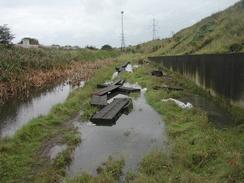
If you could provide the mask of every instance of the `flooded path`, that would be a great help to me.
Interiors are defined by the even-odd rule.
[[[148,152],[154,149],[166,149],[166,143],[167,141],[165,129],[165,125],[158,113],[154,111],[152,107],[147,104],[143,91],[138,99],[133,100],[133,111],[127,115],[122,115],[116,123],[111,126],[94,126],[91,122],[84,123],[77,121],[75,124],[81,133],[82,142],[76,149],[74,153],[74,158],[70,166],[67,171],[70,176],[74,176],[78,173],[85,172],[95,175],[97,167],[107,160],[109,156],[115,158],[124,158],[125,164],[124,172],[128,172],[130,170],[135,170],[142,159]]]
[[[185,97],[184,97],[180,99],[181,101],[186,102],[190,102],[193,106],[201,109],[201,110],[205,111],[208,117],[208,119],[215,127],[220,128],[225,128],[233,125],[234,124],[233,122],[234,120],[230,112],[220,106],[213,101],[205,97],[198,95],[193,95]]]
[[[67,84],[62,84],[52,88],[46,89],[45,91],[37,93],[34,92],[31,98],[25,100],[15,99],[9,101],[3,105],[0,105],[0,135],[1,137],[12,136],[15,132],[32,119],[37,117],[41,115],[46,115],[51,109],[54,105],[60,103],[64,102],[70,93],[74,88],[70,85],[66,83]],[[82,81],[81,86],[85,85]]]

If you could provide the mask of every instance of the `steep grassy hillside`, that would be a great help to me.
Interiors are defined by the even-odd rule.
[[[171,55],[188,54],[211,53],[219,53],[240,52],[244,52],[244,2],[243,0],[231,7],[221,12],[215,14],[202,20],[198,23],[175,34],[172,38],[161,40],[152,41],[141,45],[136,46],[135,49],[138,52],[154,52],[158,55]]]

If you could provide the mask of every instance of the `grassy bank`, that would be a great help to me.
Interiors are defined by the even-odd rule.
[[[82,77],[86,80],[86,72],[81,73],[81,67],[88,67],[93,64],[96,65],[93,61],[109,59],[116,57],[121,53],[115,50],[108,51],[84,49],[74,50],[50,49],[28,49],[12,47],[5,47],[0,45],[0,102],[5,100],[10,97],[28,95],[31,89],[36,88],[44,87],[48,84],[59,81],[65,79],[78,70],[79,76],[77,77]]]
[[[240,52],[244,52],[244,33],[243,29],[244,25],[244,1],[242,0],[233,6],[223,11],[214,14],[208,17],[203,19],[197,23],[178,32],[169,38],[147,42],[136,46],[128,48],[128,51],[131,50],[134,52],[147,53],[152,53],[156,55],[171,55],[192,54],[221,53]]]
[[[72,124],[72,120],[71,119],[78,115],[81,110],[85,109],[89,111],[86,107],[89,103],[92,93],[96,87],[96,84],[101,83],[110,78],[112,73],[114,70],[114,64],[104,65],[102,69],[98,70],[93,78],[89,81],[87,83],[84,88],[75,90],[68,98],[66,102],[55,106],[47,116],[42,116],[31,121],[17,132],[12,138],[4,139],[0,139],[0,182],[4,183],[19,182],[48,182],[46,183],[55,182],[59,182],[61,178],[65,175],[65,169],[71,160],[71,153],[79,142],[80,144],[80,136]],[[51,162],[48,156],[49,149],[56,144],[67,144],[67,149]]]
[[[105,183],[114,183],[119,182],[120,178],[121,174],[122,176],[122,171],[124,164],[124,160],[113,160],[110,156],[107,161],[97,169],[98,173],[98,176],[95,177],[88,174],[84,174],[76,177],[70,178],[66,178],[64,181],[64,183]]]
[[[216,129],[209,121],[205,112],[197,108],[186,110],[181,109],[172,103],[163,103],[161,100],[165,98],[179,98],[185,95],[190,95],[196,93],[203,94],[203,92],[192,83],[172,73],[171,74],[174,79],[170,82],[183,86],[186,90],[183,92],[176,91],[172,92],[168,92],[164,90],[154,90],[153,87],[166,82],[164,79],[151,76],[150,72],[154,69],[152,65],[148,65],[138,69],[133,75],[126,74],[125,77],[132,82],[137,82],[144,87],[148,87],[148,92],[146,93],[146,97],[150,105],[161,114],[166,123],[171,147],[170,155],[168,156],[160,152],[153,152],[150,154],[142,161],[138,172],[130,174],[128,177],[128,182],[204,182],[244,182],[244,175],[243,171],[244,167],[243,156],[244,143],[243,126],[243,122],[238,126],[231,127],[227,129]]]
[[[173,73],[169,73],[173,79],[172,83],[179,84],[186,89],[182,92],[179,91],[169,92],[162,90],[155,90],[154,87],[166,82],[163,78],[152,77],[150,73],[155,67],[150,64],[145,64],[139,68],[132,74],[124,73],[123,76],[132,83],[138,83],[143,87],[147,87],[146,97],[150,105],[162,115],[162,119],[166,122],[166,126],[169,137],[170,150],[169,148],[169,155],[159,151],[153,152],[146,156],[140,165],[138,171],[129,173],[126,177],[126,182],[150,182],[154,183],[163,182],[229,182],[242,182],[244,178],[243,170],[244,166],[243,161],[244,138],[243,131],[243,124],[225,129],[216,129],[209,121],[205,112],[197,108],[186,110],[181,109],[172,103],[162,103],[161,99],[170,97],[177,98],[195,93],[204,94],[202,90],[197,87],[191,82]],[[111,78],[115,66],[127,61],[136,63],[144,57],[140,55],[123,55],[118,62],[105,66],[97,72],[93,78],[88,82],[84,88],[74,91],[69,97],[65,103],[55,106],[51,112],[46,116],[35,119],[19,130],[13,138],[0,140],[0,182],[56,182],[62,180],[65,176],[65,167],[72,161],[71,154],[74,149],[80,141],[80,137],[77,131],[72,127],[72,117],[74,117],[82,110],[82,117],[87,119],[92,115],[96,108],[90,106],[91,93],[96,89],[97,84]],[[74,178],[66,178],[64,182],[70,183],[89,182],[119,182],[119,178],[122,172],[124,161],[114,161],[110,158],[109,161],[99,168],[99,175],[96,177],[86,174],[81,175]],[[67,149],[51,162],[47,153],[54,144],[67,144]]]
[[[156,67],[150,64],[145,64],[139,68],[132,74],[124,73],[122,76],[132,83],[139,83],[143,88],[147,87],[146,97],[149,104],[158,112],[162,115],[162,119],[166,122],[166,126],[169,137],[169,144],[170,146],[168,154],[158,151],[154,151],[147,155],[140,164],[138,170],[134,172],[129,172],[126,176],[126,182],[138,183],[151,182],[149,183],[168,182],[176,183],[177,182],[184,183],[192,182],[196,183],[203,182],[243,182],[244,178],[243,169],[244,169],[243,154],[244,145],[243,122],[237,126],[233,126],[228,128],[222,129],[215,128],[208,118],[206,113],[200,109],[196,107],[189,110],[184,110],[180,108],[173,103],[165,103],[160,100],[171,97],[175,98],[179,98],[190,95],[197,94],[207,97],[207,94],[193,83],[174,73],[168,73],[173,79],[170,83],[180,85],[186,89],[183,91],[176,91],[170,92],[163,90],[155,90],[154,87],[161,85],[167,81],[162,78],[153,77],[150,73]],[[108,182],[113,183],[119,181],[113,177],[111,172],[118,172],[118,165],[113,168],[111,168],[108,174],[101,173],[96,178],[86,174],[70,179],[65,180],[69,183],[93,182]],[[135,57],[127,57],[130,61],[137,63],[142,57],[139,55]],[[114,163],[117,164],[116,160]]]
[[[49,70],[57,68],[65,68],[69,66],[74,62],[80,62],[100,60],[117,56],[119,55],[119,52],[115,50],[111,51],[95,50],[84,49],[74,50],[50,49],[38,48],[40,49],[27,49],[15,47],[6,47],[0,45],[0,72],[1,74],[0,81],[9,81],[13,76],[17,75],[33,70]]]

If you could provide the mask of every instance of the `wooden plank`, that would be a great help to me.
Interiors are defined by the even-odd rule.
[[[121,115],[124,108],[130,101],[130,99],[128,98],[117,98],[119,99],[114,99],[113,102],[108,105],[101,110],[94,114],[92,118],[90,120],[95,123],[114,123],[120,116]]]
[[[106,106],[107,104],[107,95],[97,96],[99,95],[93,95],[91,101],[91,105],[98,106]]]
[[[105,88],[109,86],[109,84],[97,84],[97,88]]]
[[[123,79],[119,81],[116,85],[123,85],[125,82],[125,80]]]
[[[122,85],[120,83],[123,81],[120,79],[118,79],[114,81],[111,85]]]
[[[123,85],[125,82],[125,80],[123,80],[119,79],[115,81],[111,84],[99,84],[98,83],[97,88],[103,88],[107,87],[111,85]]]
[[[108,94],[108,93],[113,91],[120,87],[120,85],[111,85],[107,87],[102,89],[95,93],[93,94],[101,96],[102,95]]]
[[[122,86],[118,88],[118,91],[123,92],[128,92],[129,93],[134,92],[138,92],[142,91],[138,88],[124,87]]]
[[[117,90],[120,92],[125,92],[129,93],[134,92],[140,92],[141,90],[137,88],[126,87],[120,86]],[[110,86],[106,84],[98,84],[97,87],[100,88],[104,88]]]

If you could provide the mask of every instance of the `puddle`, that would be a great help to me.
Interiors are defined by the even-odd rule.
[[[195,107],[197,107],[201,109],[207,113],[209,121],[213,123],[216,127],[221,128],[227,127],[232,125],[233,124],[233,120],[231,114],[227,111],[223,109],[214,102],[207,98],[197,95],[192,95],[192,96],[181,98],[180,101],[185,102],[189,102]]]
[[[74,153],[73,160],[67,171],[70,176],[76,175],[77,173],[86,172],[96,175],[96,171],[97,167],[107,160],[111,155],[114,159],[123,157],[125,160],[125,164],[124,173],[137,168],[138,164],[147,153],[154,149],[166,149],[167,138],[166,137],[165,126],[159,114],[152,109],[147,103],[144,96],[143,91],[138,99],[133,100],[133,111],[127,115],[123,114],[113,126],[93,126],[90,122],[84,123],[77,121],[75,124],[81,133],[82,142],[76,149]]]
[[[67,145],[65,144],[63,145],[56,145],[50,149],[49,154],[49,156],[51,160],[55,159],[58,155],[60,153],[64,151],[67,147]]]
[[[37,93],[35,92],[34,91],[31,98],[25,100],[15,99],[9,101],[3,105],[0,106],[0,135],[1,137],[12,136],[15,132],[32,119],[37,117],[41,115],[46,115],[50,111],[53,106],[59,103],[63,103],[74,88],[73,89],[71,85],[67,84],[62,84],[57,86],[53,88],[46,89],[45,91]],[[84,86],[84,82],[81,82],[80,85],[81,87]]]

